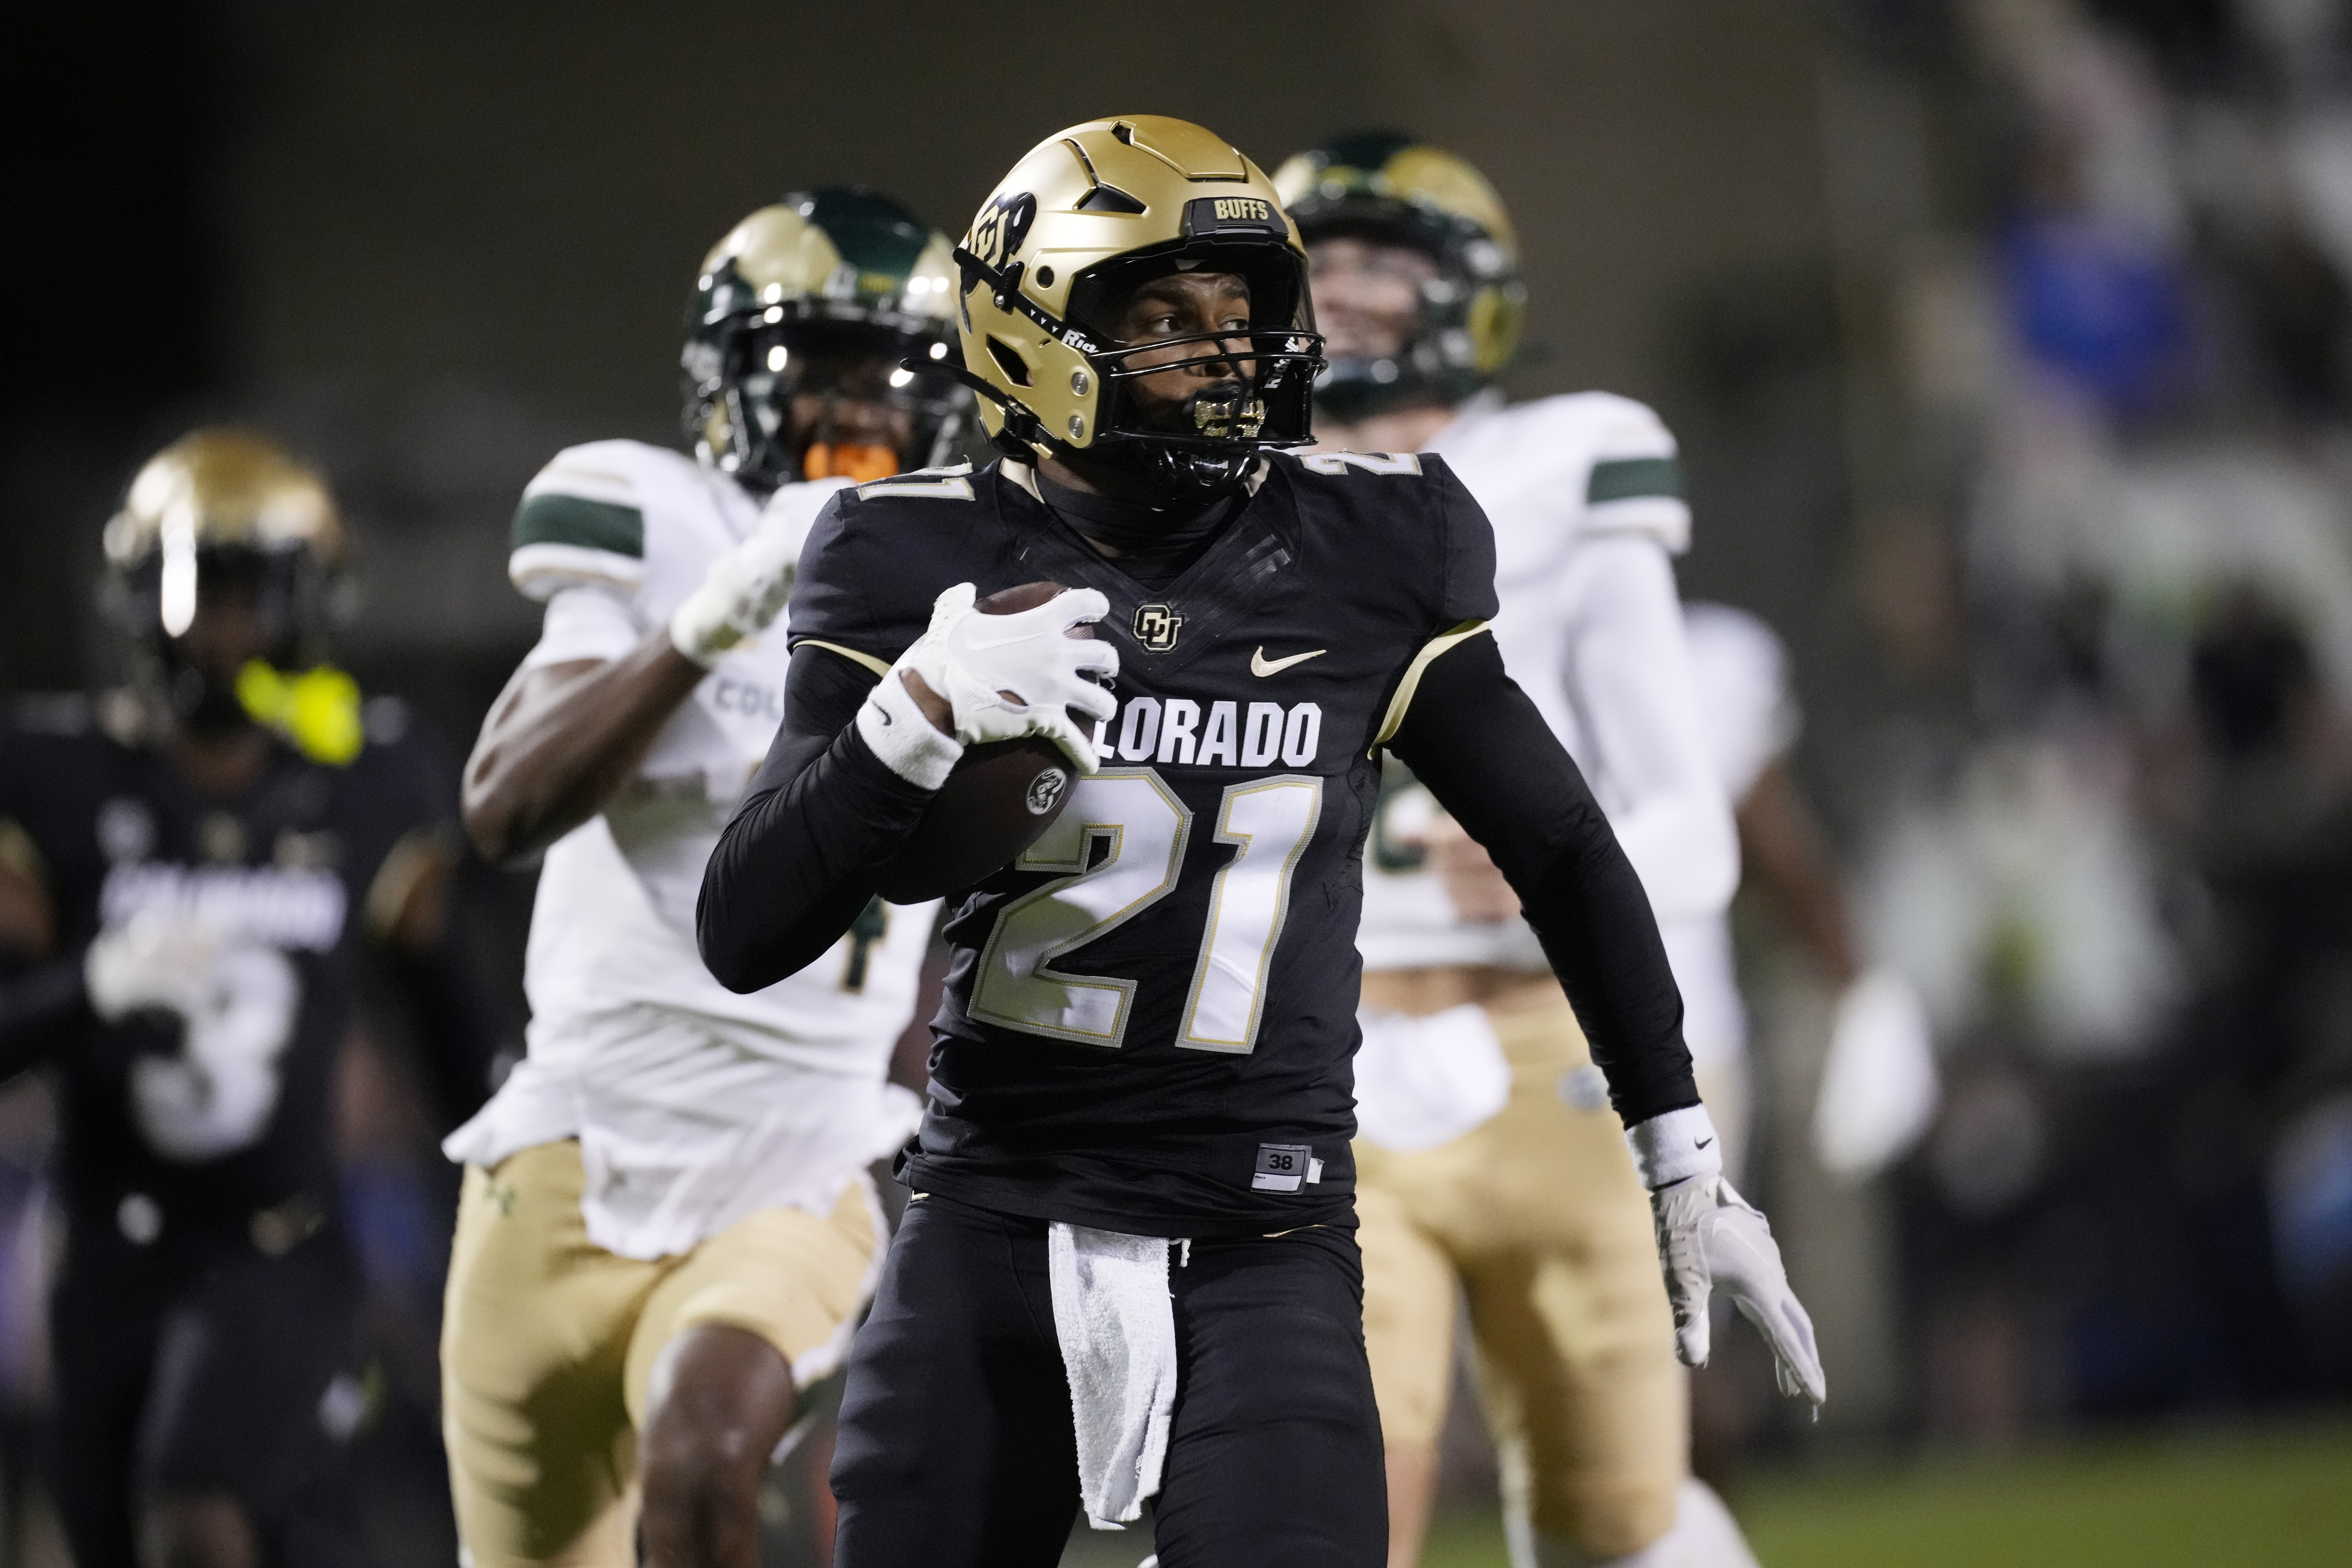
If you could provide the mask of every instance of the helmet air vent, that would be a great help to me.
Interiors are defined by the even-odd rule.
[[[1026,387],[1033,384],[1028,365],[1012,347],[992,334],[985,339],[987,351],[1007,379],[1014,384]]]
[[[1098,183],[1077,203],[1075,210],[1124,216],[1140,215],[1148,211],[1146,203],[1114,186]]]

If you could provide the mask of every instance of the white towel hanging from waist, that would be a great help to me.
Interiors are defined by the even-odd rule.
[[[1141,1502],[1160,1489],[1178,1372],[1167,1240],[1055,1223],[1049,1229],[1049,1271],[1055,1328],[1072,1398],[1082,1501],[1093,1529],[1113,1531],[1139,1517]]]

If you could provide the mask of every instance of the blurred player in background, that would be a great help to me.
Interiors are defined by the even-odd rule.
[[[1689,1477],[1686,1383],[1651,1238],[1651,1210],[1580,1029],[1514,893],[1486,854],[1392,757],[1369,847],[1360,944],[1365,963],[1357,1082],[1367,1337],[1387,1447],[1392,1566],[1417,1563],[1437,1479],[1437,1439],[1451,1384],[1457,1290],[1466,1293],[1486,1414],[1501,1458],[1508,1536],[1517,1564],[1735,1564],[1753,1563],[1721,1502]],[[1500,609],[1492,625],[1507,667],[1580,765],[1642,881],[1684,995],[1683,1026],[1703,1095],[1727,1143],[1743,1124],[1743,1081],[1725,1073],[1719,996],[1731,979],[1694,963],[1691,932],[1719,924],[1739,876],[1734,822],[1703,732],[1671,562],[1690,536],[1673,437],[1646,406],[1594,392],[1507,407],[1492,384],[1516,349],[1524,301],[1513,226],[1490,184],[1462,159],[1398,135],[1364,133],[1292,158],[1276,179],[1309,251],[1311,285],[1331,364],[1318,386],[1318,435],[1325,449],[1442,454],[1493,521]]]
[[[25,709],[0,739],[0,1072],[52,1060],[62,1078],[66,1263],[53,1300],[55,1487],[79,1568],[252,1568],[337,1525],[302,1489],[367,1405],[354,1371],[362,1284],[337,1207],[332,1094],[363,941],[380,947],[415,1008],[444,1109],[454,1121],[481,1103],[500,1028],[496,1009],[462,957],[447,899],[457,838],[442,777],[413,746],[368,730],[353,683],[318,659],[349,540],[320,478],[259,437],[207,429],[175,442],[142,468],[104,536],[108,601],[135,679],[99,705],[56,701]]]
[[[694,457],[621,439],[565,449],[527,488],[513,523],[512,581],[547,606],[542,635],[493,708],[466,772],[465,823],[486,856],[507,862],[545,851],[526,962],[530,1053],[481,1115],[446,1143],[467,1165],[444,1320],[445,1425],[460,1531],[476,1568],[560,1563],[622,1568],[635,1561],[640,1480],[645,1547],[659,1568],[756,1562],[758,1481],[808,1385],[837,1364],[869,1289],[882,1226],[866,1165],[904,1141],[918,1107],[883,1076],[909,1010],[935,906],[866,905],[845,935],[801,972],[747,996],[719,987],[694,951],[694,911],[706,858],[782,717],[786,643],[765,633],[788,599],[802,541],[820,504],[843,484],[922,465],[954,447],[965,395],[949,380],[900,367],[950,353],[951,247],[892,202],[857,190],[793,195],[746,217],[705,258],[693,298],[683,359]]]

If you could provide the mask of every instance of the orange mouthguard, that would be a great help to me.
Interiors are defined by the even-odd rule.
[[[866,444],[835,444],[819,441],[809,445],[803,457],[803,478],[812,480],[831,478],[845,478],[861,483],[891,476],[898,471],[898,454],[887,447]]]

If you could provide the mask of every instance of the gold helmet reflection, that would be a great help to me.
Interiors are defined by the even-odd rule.
[[[1244,471],[1258,449],[1308,442],[1312,376],[1320,364],[1305,285],[1305,253],[1266,174],[1224,140],[1187,121],[1137,114],[1087,121],[1039,142],[1003,180],[980,209],[956,254],[961,268],[959,326],[964,365],[981,385],[983,425],[1003,449],[1139,462],[1165,479],[1216,482],[1218,473]],[[1249,359],[1232,362],[1225,346],[1243,334],[1201,334],[1194,363],[1223,359],[1247,368],[1242,394],[1201,404],[1182,431],[1147,427],[1137,416],[1124,384],[1138,373],[1108,334],[1117,310],[1138,284],[1172,270],[1199,268],[1240,274],[1253,293]],[[1196,340],[1169,340],[1151,346],[1160,351]]]
[[[155,557],[223,547],[245,547],[266,552],[304,551],[327,573],[341,570],[349,555],[349,537],[334,499],[319,473],[266,437],[246,431],[197,429],[163,449],[142,466],[129,488],[123,506],[106,525],[102,544],[110,569],[131,572]]]

